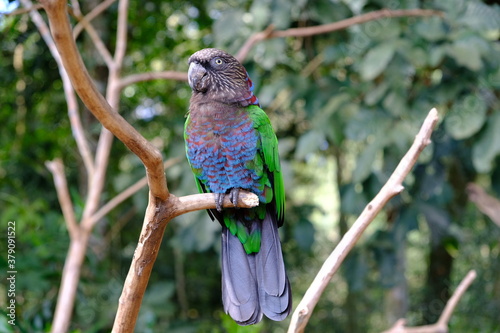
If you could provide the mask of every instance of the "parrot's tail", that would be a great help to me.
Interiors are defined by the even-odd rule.
[[[269,318],[276,321],[280,321],[286,318],[291,310],[292,301],[290,284],[286,274],[276,220],[268,213],[263,221],[253,221],[253,227],[261,229],[261,247],[258,253],[246,254],[241,241],[224,226],[222,233],[222,297],[225,311],[240,325],[250,325],[260,322],[264,313]]]

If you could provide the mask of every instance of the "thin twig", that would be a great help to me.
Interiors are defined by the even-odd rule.
[[[39,9],[43,9],[43,6],[40,4],[34,4],[36,5],[31,5],[28,7],[17,9],[13,11],[9,12],[0,12],[0,15],[3,16],[13,16],[20,15],[31,12],[32,11],[38,11]]]
[[[458,286],[452,296],[448,301],[437,323],[441,325],[445,325],[447,326],[456,306],[465,292],[475,279],[477,275],[475,270],[470,270]]]
[[[118,12],[117,33],[116,40],[116,44],[114,58],[115,64],[119,67],[118,71],[121,69],[126,50],[127,44],[127,32],[128,12],[129,0],[119,0]]]
[[[67,183],[66,177],[64,171],[64,167],[63,163],[61,159],[56,159],[52,161],[47,161],[45,164],[48,169],[52,173],[57,194],[59,202],[69,234],[72,239],[76,238],[79,232],[79,228],[74,212],[73,204],[71,198],[68,188]]]
[[[243,62],[243,61],[246,57],[254,45],[262,40],[270,38],[272,38],[271,36],[274,30],[274,26],[275,25],[271,24],[264,30],[253,35],[248,39],[247,40],[236,55],[235,57],[238,61]]]
[[[127,86],[135,83],[160,79],[168,79],[180,81],[187,81],[187,72],[167,71],[163,72],[149,72],[134,74],[121,78],[119,85],[122,89]]]
[[[114,3],[117,0],[105,0],[92,9],[88,14],[80,18],[80,20],[74,27],[73,32],[73,36],[75,40],[79,35],[81,32],[85,27],[85,23],[90,23],[93,19],[99,15]]]
[[[469,200],[474,203],[479,210],[484,214],[488,216],[496,225],[500,227],[500,200],[488,194],[482,187],[478,185],[470,182],[467,186],[466,191],[468,195]]]
[[[246,41],[237,54],[236,58],[241,62],[245,59],[252,47],[257,43],[265,39],[291,37],[303,37],[327,33],[340,30],[345,29],[351,26],[387,17],[400,17],[423,16],[444,16],[443,12],[434,10],[416,9],[393,10],[383,9],[381,10],[375,11],[356,16],[336,22],[327,24],[308,27],[295,28],[279,31],[272,31],[272,26],[267,27],[264,31],[256,33]]]
[[[91,23],[85,20],[83,20],[83,16],[79,13],[72,10],[68,10],[75,18],[79,20],[84,27],[88,34],[96,49],[101,56],[105,63],[108,68],[112,68],[115,65],[111,54],[103,41]]]
[[[381,333],[447,333],[449,330],[449,321],[456,306],[465,292],[477,276],[475,270],[470,270],[458,286],[452,296],[448,301],[438,321],[434,324],[411,327],[405,327],[406,320],[402,318],[396,321],[390,329]]]
[[[79,2],[77,1],[79,0],[71,0],[71,7],[68,7],[68,9],[70,9],[78,16],[82,16],[82,14]]]
[[[92,216],[91,221],[92,226],[96,223],[113,209],[138,191],[147,185],[147,177],[143,177],[135,183],[126,189],[122,191],[115,197],[105,204]],[[164,162],[164,168],[166,169],[180,162],[183,158],[177,157],[168,160]]]
[[[430,136],[438,120],[438,114],[436,109],[432,109],[429,113],[409,150],[402,159],[386,183],[375,197],[365,208],[353,225],[343,237],[337,246],[324,263],[317,275],[294,312],[291,321],[288,332],[303,332],[315,306],[324,290],[333,276],[337,271],[345,258],[365,230],[388,201],[393,197],[401,192],[404,188],[402,184],[404,179],[411,170],[416,162],[420,153],[430,142]]]

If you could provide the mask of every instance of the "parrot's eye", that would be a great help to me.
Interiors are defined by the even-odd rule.
[[[225,62],[220,58],[215,58],[214,61],[215,64],[217,65],[221,65]]]

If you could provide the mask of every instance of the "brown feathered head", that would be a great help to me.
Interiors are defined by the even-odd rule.
[[[241,106],[247,106],[251,104],[258,104],[258,100],[253,94],[253,84],[248,76],[247,72],[241,63],[231,55],[221,50],[213,48],[207,48],[196,52],[188,60],[189,65],[188,78],[189,83],[194,95],[201,94],[209,101],[215,101],[227,104],[237,104]]]

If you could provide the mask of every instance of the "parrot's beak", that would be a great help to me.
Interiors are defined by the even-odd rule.
[[[188,72],[188,81],[191,88],[194,91],[204,92],[206,89],[206,87],[204,87],[204,82],[203,77],[207,74],[206,70],[203,66],[198,63],[194,62],[191,62]]]

